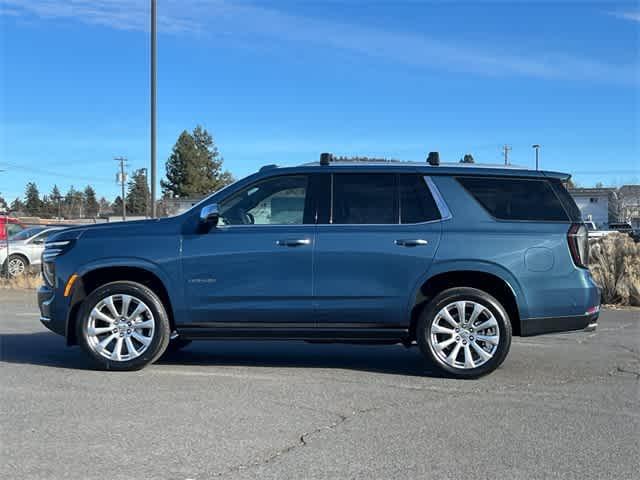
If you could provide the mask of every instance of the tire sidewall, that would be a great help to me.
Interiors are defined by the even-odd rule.
[[[416,332],[417,342],[423,354],[435,365],[446,374],[459,378],[475,378],[490,373],[501,365],[509,352],[512,336],[512,331],[510,319],[504,308],[494,297],[483,291],[473,288],[461,287],[446,290],[437,295],[425,308],[421,314]],[[445,363],[436,353],[430,340],[431,328],[438,312],[447,305],[460,300],[472,301],[479,303],[492,312],[497,321],[500,335],[500,341],[497,349],[493,357],[481,366],[471,369],[463,369],[455,368]]]
[[[107,284],[97,288],[83,301],[76,324],[76,331],[78,342],[83,349],[91,358],[96,366],[105,370],[137,370],[155,361],[166,349],[169,342],[170,328],[168,317],[162,302],[152,290],[138,283],[121,281]],[[88,342],[87,330],[90,313],[97,303],[108,296],[119,294],[130,295],[140,299],[148,306],[154,316],[155,324],[153,338],[147,349],[138,357],[125,361],[116,361],[110,360],[95,352]]]

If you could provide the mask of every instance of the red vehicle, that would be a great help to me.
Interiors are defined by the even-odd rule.
[[[4,215],[0,215],[0,242],[6,241],[7,235],[10,237],[16,233],[17,233],[27,227],[18,220],[18,219]]]

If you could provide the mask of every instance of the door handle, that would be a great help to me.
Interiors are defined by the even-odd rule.
[[[423,239],[399,239],[394,241],[394,243],[399,246],[410,247],[420,246],[424,246],[428,244],[428,241]]]
[[[287,239],[279,240],[275,243],[279,246],[295,247],[298,246],[309,245],[311,242],[311,240],[307,238],[303,238],[305,239]]]

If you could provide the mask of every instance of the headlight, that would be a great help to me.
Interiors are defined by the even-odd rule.
[[[55,258],[67,251],[73,246],[74,240],[61,240],[57,241],[45,242],[45,248],[42,254],[42,275],[45,282],[49,287],[56,287],[55,264]]]
[[[55,288],[55,265],[52,261],[48,262],[42,261],[41,266],[42,264],[42,275],[45,282],[49,287]]]
[[[45,243],[45,248],[42,255],[42,262],[52,261],[56,257],[70,249],[73,243],[73,240],[64,240],[60,241],[50,242]]]

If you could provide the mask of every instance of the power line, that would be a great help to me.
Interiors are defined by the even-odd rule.
[[[6,162],[2,162],[3,166],[7,166],[13,169],[34,173],[44,174],[72,180],[80,180],[88,182],[107,183],[111,183],[103,178],[81,176],[75,175],[71,175],[54,171],[45,170],[38,168],[25,166]]]

